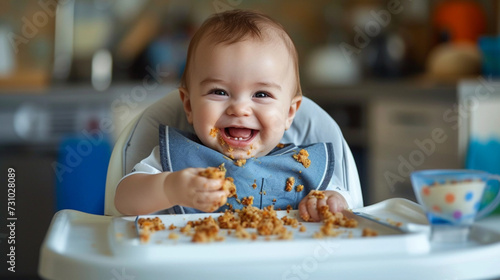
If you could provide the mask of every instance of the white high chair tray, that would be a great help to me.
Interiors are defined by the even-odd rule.
[[[43,278],[52,280],[67,279],[142,279],[215,279],[226,278],[247,279],[259,277],[266,279],[298,279],[338,276],[343,279],[376,278],[406,278],[410,275],[419,279],[468,278],[486,278],[500,275],[500,217],[495,217],[494,225],[486,222],[487,227],[475,226],[471,234],[471,240],[466,244],[445,246],[429,243],[426,231],[395,234],[381,226],[375,229],[380,235],[376,237],[361,237],[362,224],[355,229],[345,229],[352,232],[352,239],[346,233],[338,237],[319,239],[312,238],[313,233],[319,230],[320,223],[302,223],[308,229],[303,234],[287,226],[293,233],[293,240],[265,240],[261,237],[254,241],[237,239],[231,235],[225,237],[225,241],[202,244],[190,242],[190,238],[179,233],[179,227],[185,225],[188,221],[211,215],[215,218],[218,214],[172,215],[158,215],[167,226],[174,224],[178,229],[155,232],[149,242],[144,244],[139,241],[133,225],[135,217],[113,217],[92,215],[72,210],[62,210],[55,215],[41,249],[39,272]],[[419,229],[425,229],[427,222],[418,205],[406,199],[390,199],[373,205],[355,210],[375,215],[381,219],[419,225]],[[279,211],[279,217],[285,215],[296,217],[298,211]],[[171,231],[179,235],[179,239],[173,241],[167,237]]]

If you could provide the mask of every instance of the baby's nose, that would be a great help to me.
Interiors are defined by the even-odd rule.
[[[241,117],[242,116],[247,116],[251,114],[251,109],[250,104],[247,103],[249,102],[241,101],[233,101],[228,107],[226,111],[228,115]]]

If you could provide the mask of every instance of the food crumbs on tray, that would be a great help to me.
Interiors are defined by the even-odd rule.
[[[286,182],[286,184],[285,191],[290,192],[292,190],[295,183],[295,178],[293,177],[289,177]]]
[[[173,232],[172,232],[168,235],[168,239],[175,239],[173,240],[179,239],[179,235],[177,233]]]
[[[191,242],[198,243],[220,242],[226,240],[222,234],[221,228],[228,231],[224,235],[233,236],[238,239],[255,240],[259,240],[260,235],[265,241],[276,240],[288,240],[293,239],[293,231],[287,229],[287,227],[298,228],[298,232],[306,232],[307,228],[295,218],[284,216],[279,218],[272,205],[262,209],[252,206],[253,200],[253,196],[243,198],[241,202],[250,204],[241,209],[231,210],[227,210],[215,219],[211,216],[194,220],[188,220],[185,226],[179,229],[180,234],[191,237]],[[348,218],[340,212],[332,213],[326,205],[319,208],[318,210],[322,219],[322,223],[318,231],[313,233],[312,238],[323,238],[344,236],[344,233],[349,239],[354,237],[353,231],[344,230],[347,228],[357,228],[358,224],[356,220]],[[141,218],[139,223],[141,228],[149,228],[148,235],[141,234],[141,243],[149,241],[151,234],[157,230],[166,229],[162,221],[157,217],[153,219],[147,219]],[[365,227],[362,231],[362,237],[371,237],[379,235],[376,231]],[[175,240],[180,238],[179,234],[170,231],[167,238]],[[293,206],[287,205],[287,212],[291,211]],[[170,230],[177,228],[172,223],[169,227]],[[324,193],[318,192],[311,195],[316,196]],[[306,221],[311,218],[300,216]]]
[[[151,236],[154,232],[162,230],[165,230],[165,226],[162,221],[159,217],[154,217],[156,218],[139,218],[138,221],[139,228],[140,242],[145,243],[149,242]]]
[[[365,237],[373,237],[378,236],[378,232],[370,228],[364,228],[362,232],[362,236]]]
[[[175,230],[177,227],[172,223],[169,227],[168,229],[171,230]]]
[[[296,154],[292,155],[295,160],[301,163],[306,168],[310,167],[311,161],[312,160],[308,159],[309,154],[305,149],[301,149],[298,154]]]
[[[398,222],[393,220],[389,218],[386,219],[388,223],[392,225],[397,227],[401,227],[403,224],[402,222]]]
[[[289,212],[294,209],[293,208],[291,205],[287,205],[286,211],[288,212],[286,213],[291,213]]]
[[[327,205],[323,205],[318,209],[321,216],[323,220],[323,224],[320,228],[320,232],[315,232],[313,236],[314,238],[337,237],[345,231],[338,230],[339,227],[350,228],[355,228],[358,226],[358,222],[356,220],[347,218],[340,212],[332,213]]]

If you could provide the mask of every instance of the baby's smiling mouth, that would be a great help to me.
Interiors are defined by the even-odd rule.
[[[237,127],[227,127],[223,129],[221,129],[223,140],[231,146],[240,147],[242,147],[247,146],[255,137],[258,133],[258,130],[250,129],[251,128]]]

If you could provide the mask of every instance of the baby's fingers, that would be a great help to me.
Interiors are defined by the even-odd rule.
[[[327,202],[326,202],[329,207],[330,211],[334,213],[336,212],[340,212],[345,209],[349,207],[343,198],[338,196],[329,196]]]
[[[304,203],[302,207],[303,208],[305,207],[306,210],[305,210],[310,217],[309,221],[313,221],[316,222],[321,220],[317,209],[317,202],[318,202],[317,198],[313,197],[308,197],[307,199],[303,200]],[[300,203],[299,205],[299,213],[300,211],[301,213],[300,209]],[[304,213],[306,212],[302,212],[303,214]]]
[[[209,192],[198,192],[193,198],[193,204],[194,208],[198,209],[205,212],[212,212],[216,210],[227,202],[227,194],[223,191],[213,191]]]

